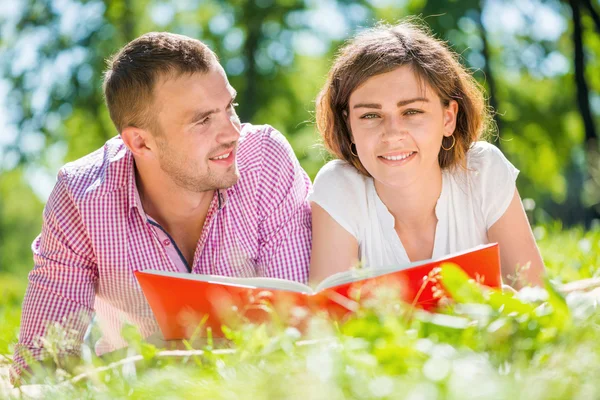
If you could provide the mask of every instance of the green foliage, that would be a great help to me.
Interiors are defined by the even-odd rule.
[[[0,321],[2,321],[0,328],[0,360],[2,359],[2,355],[11,354],[13,350],[13,344],[16,343],[19,324],[20,324],[21,304],[26,288],[26,280],[21,277],[18,277],[4,273],[0,273]]]
[[[495,3],[477,0],[440,2],[428,0],[393,1],[339,0],[327,6],[316,2],[293,0],[258,1],[216,0],[175,4],[145,0],[91,1],[67,0],[59,7],[54,0],[23,1],[25,6],[11,18],[0,18],[7,34],[0,39],[0,75],[10,90],[5,102],[18,133],[0,153],[17,154],[22,165],[42,166],[55,175],[56,166],[44,162],[46,154],[56,142],[65,145],[64,161],[70,161],[98,148],[106,140],[116,134],[104,105],[101,84],[106,60],[128,41],[145,32],[165,30],[200,38],[214,49],[238,92],[239,112],[242,120],[259,124],[268,123],[280,130],[290,139],[304,168],[312,178],[327,159],[314,144],[318,138],[313,122],[314,100],[325,79],[332,57],[342,40],[361,28],[372,26],[378,19],[392,23],[407,16],[420,15],[438,37],[448,41],[487,90],[497,108],[501,139],[498,143],[522,173],[518,183],[523,196],[534,199],[542,213],[549,212],[552,218],[579,222],[570,210],[574,207],[594,207],[600,203],[600,170],[594,167],[595,153],[587,155],[583,145],[585,133],[576,101],[577,90],[572,70],[567,66],[548,72],[548,67],[573,59],[569,8],[556,1],[544,2],[529,0],[530,6],[519,8],[513,0],[502,3],[508,13],[518,13],[526,24],[509,35],[485,25],[483,17]],[[598,106],[600,41],[597,26],[584,9],[583,20],[587,75],[593,109],[598,122]],[[566,29],[556,28],[556,41],[544,39],[530,26],[537,7],[557,17]],[[76,9],[81,17],[81,26],[69,29],[61,14]],[[30,41],[33,62],[14,65],[23,46]],[[41,134],[45,141],[41,151],[27,150],[27,143],[38,140]],[[325,21],[316,17],[336,12]]]
[[[514,294],[484,290],[451,267],[443,269],[444,283],[459,302],[440,314],[423,314],[385,301],[365,309],[340,326],[323,320],[312,320],[310,337],[319,340],[316,344],[300,346],[298,332],[279,325],[270,328],[249,326],[227,333],[237,352],[224,354],[207,345],[204,355],[176,359],[163,357],[130,326],[126,335],[131,344],[129,353],[106,359],[87,357],[81,370],[96,370],[87,378],[48,389],[47,398],[196,397],[225,398],[455,398],[526,399],[599,398],[598,313],[585,295],[561,297],[552,284],[600,276],[600,226],[566,228],[557,218],[570,224],[581,207],[597,208],[600,203],[600,152],[584,148],[585,131],[577,104],[573,67],[572,23],[568,2],[529,2],[532,10],[554,10],[566,28],[555,40],[539,39],[531,28],[534,15],[518,7],[528,26],[510,35],[485,30],[480,18],[492,2],[470,0],[441,2],[426,0],[386,1],[340,0],[334,3],[345,33],[336,33],[332,18],[320,26],[313,21],[324,12],[317,2],[293,0],[162,2],[146,0],[66,1],[82,18],[76,29],[68,29],[55,0],[23,0],[24,10],[13,20],[0,15],[0,77],[8,86],[5,113],[15,125],[16,137],[2,136],[0,154],[0,369],[3,356],[12,354],[17,338],[21,303],[32,262],[30,245],[40,230],[44,194],[34,172],[39,168],[54,177],[58,167],[96,149],[116,133],[103,102],[101,84],[105,61],[129,40],[151,30],[166,30],[203,39],[216,51],[238,93],[242,120],[272,125],[287,135],[302,165],[312,179],[330,157],[321,149],[314,122],[314,100],[324,80],[338,45],[358,28],[371,26],[377,19],[392,22],[409,15],[422,15],[435,34],[451,44],[496,100],[502,150],[521,172],[517,183],[522,197],[532,199],[537,206],[529,213],[550,278],[544,293]],[[586,72],[594,116],[599,124],[600,34],[586,11],[583,15]],[[30,65],[16,67],[25,44],[40,41]],[[304,34],[323,42],[322,52],[297,45]],[[110,368],[110,361],[139,353],[141,360]],[[546,74],[543,67],[564,59],[570,64],[564,69]],[[67,372],[47,375],[48,384],[70,378]],[[0,397],[4,397],[4,379],[0,373]],[[514,10],[519,2],[507,1],[503,5]],[[532,64],[524,54],[537,54]],[[495,92],[491,92],[490,81],[495,80]],[[18,164],[6,161],[16,155]]]
[[[597,398],[600,394],[600,351],[597,344],[600,339],[600,314],[597,308],[598,297],[576,292],[563,297],[550,282],[567,274],[575,279],[587,277],[587,271],[600,272],[578,243],[588,240],[598,246],[598,229],[587,232],[579,229],[561,231],[554,227],[545,227],[546,236],[539,241],[548,266],[548,279],[545,289],[525,288],[517,294],[482,288],[453,264],[442,265],[441,282],[454,300],[437,313],[427,313],[413,309],[380,292],[380,296],[362,307],[353,317],[341,323],[335,323],[321,317],[311,317],[303,336],[297,329],[280,324],[268,325],[245,325],[237,330],[225,329],[228,345],[208,340],[201,351],[178,356],[168,355],[142,339],[137,329],[129,325],[122,332],[131,347],[111,357],[98,358],[87,353],[73,370],[41,373],[42,386],[23,386],[23,392],[51,399],[78,398],[186,398],[190,397],[272,399],[320,398],[335,399],[415,398],[430,399],[580,399]],[[7,310],[17,310],[23,291],[24,281],[0,275],[0,290],[5,294],[0,301],[0,315],[7,315]],[[10,355],[19,321],[8,319],[0,327],[0,338],[10,338],[11,346],[0,346],[0,354]],[[17,391],[9,391],[0,379],[0,396],[19,396]],[[566,259],[583,265],[576,271],[562,262]],[[544,253],[560,241],[561,251]]]
[[[30,246],[32,241],[39,232],[41,227],[41,217],[43,205],[27,183],[23,179],[23,169],[16,169],[0,175],[0,273],[13,273],[20,277],[28,273],[31,268],[31,262],[32,258]]]
[[[559,221],[552,224],[539,226],[534,228],[540,250],[549,273],[550,278],[562,282],[566,282],[593,277],[600,276],[600,242],[600,225],[596,225],[586,232],[581,226],[565,230]]]

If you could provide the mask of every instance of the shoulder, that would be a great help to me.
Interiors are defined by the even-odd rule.
[[[240,177],[235,189],[257,197],[261,205],[268,205],[263,209],[272,209],[280,204],[283,198],[287,196],[291,204],[299,204],[306,201],[306,197],[311,185],[310,179],[302,168],[290,144],[284,135],[269,125],[259,125],[243,124],[238,147],[237,161]]]
[[[97,197],[122,188],[126,185],[133,167],[133,157],[118,135],[106,142],[103,147],[63,166],[58,173],[58,178],[62,183],[64,190],[68,191],[74,202]]]
[[[332,160],[320,169],[315,179],[312,191],[309,196],[309,201],[316,203],[328,213],[333,219],[358,240],[360,236],[361,228],[365,226],[368,213],[368,192],[367,182],[369,178],[359,173],[353,166],[342,160]]]
[[[270,125],[255,125],[244,123],[241,129],[241,136],[239,140],[238,155],[238,166],[241,173],[248,172],[261,169],[265,162],[268,161],[269,165],[278,166],[288,166],[296,163],[297,161],[292,148],[285,136]]]
[[[367,177],[361,174],[351,165],[345,161],[341,160],[334,160],[327,163],[316,175],[313,186],[313,191],[308,199],[322,205],[326,203],[339,204],[341,202],[345,204],[353,203],[355,207],[362,208],[359,203],[366,203],[367,181]]]
[[[318,184],[320,190],[321,189],[333,185],[333,189],[339,187],[365,187],[367,177],[366,177],[361,174],[350,164],[342,160],[332,160],[323,166],[316,175],[314,183],[316,189]]]
[[[476,142],[469,150],[467,154],[467,173],[469,177],[470,188],[475,200],[482,211],[486,226],[487,230],[501,217],[508,206],[514,195],[516,185],[516,181],[519,171],[505,156],[500,149],[492,144],[484,142]]]
[[[501,171],[511,167],[514,168],[510,162],[498,147],[490,143],[482,141],[478,141],[473,144],[467,153],[467,169],[474,171],[485,172],[490,170],[495,171]]]

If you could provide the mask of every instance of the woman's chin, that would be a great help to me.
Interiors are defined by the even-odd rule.
[[[418,179],[414,176],[398,176],[403,174],[391,174],[382,174],[372,175],[375,183],[376,187],[384,187],[392,189],[399,190],[406,189],[414,186]]]

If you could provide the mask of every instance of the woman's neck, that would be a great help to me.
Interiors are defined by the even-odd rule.
[[[375,181],[375,188],[380,198],[394,218],[397,230],[412,231],[420,231],[431,225],[432,221],[437,221],[435,214],[435,209],[442,190],[442,173],[441,169],[436,169],[429,175],[420,177],[409,184],[405,186],[401,187],[386,185],[379,182]]]

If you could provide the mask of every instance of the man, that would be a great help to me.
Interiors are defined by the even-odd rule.
[[[35,265],[31,273],[23,307],[21,330],[13,368],[13,380],[17,379],[26,366],[23,356],[29,353],[35,359],[42,359],[47,351],[39,338],[48,334],[48,325],[66,329],[72,344],[61,352],[76,354],[94,311],[103,334],[95,349],[98,355],[124,347],[126,343],[120,334],[124,321],[136,325],[144,337],[154,334],[158,326],[134,276],[134,271],[149,268],[168,271],[237,276],[266,276],[306,282],[310,255],[311,223],[307,197],[311,184],[285,138],[271,127],[241,124],[235,112],[235,92],[213,52],[198,40],[170,33],[149,33],[127,44],[111,61],[104,80],[104,92],[110,115],[120,135],[110,140],[100,149],[63,167],[45,209],[42,232],[32,245]]]

